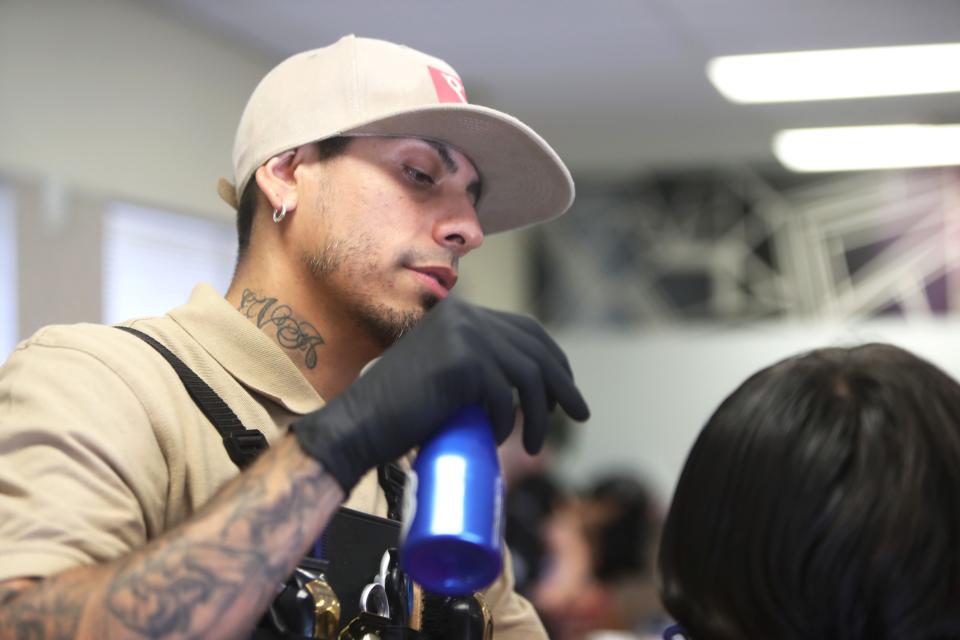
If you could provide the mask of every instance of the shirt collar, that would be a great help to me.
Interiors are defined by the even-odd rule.
[[[233,307],[210,285],[201,283],[194,288],[187,303],[171,311],[169,315],[219,363],[245,386],[272,399],[293,413],[302,415],[323,407],[324,401],[283,350],[265,334]]]

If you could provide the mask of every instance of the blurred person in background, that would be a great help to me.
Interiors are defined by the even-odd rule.
[[[592,637],[599,631],[619,631],[631,637],[646,637],[647,631],[664,627],[664,616],[651,575],[662,515],[649,490],[633,470],[612,471],[596,479],[583,491],[573,490],[553,475],[556,458],[572,440],[574,425],[558,414],[541,453],[533,457],[523,449],[519,435],[512,435],[499,450],[507,487],[506,512],[506,540],[511,551],[517,590],[532,599],[554,640],[579,640]]]
[[[654,568],[663,514],[649,487],[636,472],[625,470],[606,474],[593,482],[584,493],[583,518],[592,554],[595,579],[610,593],[616,616],[612,629],[630,630],[643,634],[655,632],[663,628],[665,614],[659,600],[654,579]]]
[[[926,640],[960,638],[960,385],[934,365],[902,349],[890,345],[870,344],[851,348],[828,348],[785,359],[751,376],[724,401],[708,421],[689,453],[665,522],[658,567],[663,603],[681,627],[672,637],[699,640]]]
[[[554,638],[558,640],[579,640],[606,637],[649,638],[652,630],[663,629],[664,613],[657,597],[652,568],[659,533],[660,517],[649,490],[634,471],[618,471],[602,475],[576,496],[559,504],[546,524],[545,537],[549,560],[538,582],[530,592],[531,599]]]
[[[572,424],[558,413],[550,416],[551,428],[542,449],[532,456],[523,445],[521,432],[514,432],[498,449],[505,489],[505,540],[510,551],[517,592],[529,597],[531,590],[538,580],[548,559],[545,537],[545,528],[552,514],[564,503],[573,498],[553,474],[554,462],[569,442]]]

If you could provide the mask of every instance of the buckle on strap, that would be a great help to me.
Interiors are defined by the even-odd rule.
[[[230,458],[238,467],[244,468],[254,461],[260,453],[268,448],[268,443],[264,435],[257,429],[244,429],[237,431],[232,431],[223,436],[223,442]]]

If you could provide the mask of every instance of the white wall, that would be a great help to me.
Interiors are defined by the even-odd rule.
[[[824,346],[857,344],[870,341],[889,342],[910,349],[960,379],[960,319],[921,321],[883,320],[851,325],[770,323],[736,328],[695,327],[622,334],[565,333],[557,337],[568,353],[577,379],[592,409],[591,421],[576,428],[576,443],[561,464],[562,476],[572,484],[584,483],[600,471],[624,465],[646,476],[662,499],[669,499],[689,449],[704,423],[723,399],[750,374],[786,356]]]
[[[216,196],[216,179],[229,171],[233,135],[243,107],[256,82],[274,62],[261,54],[176,20],[145,2],[128,0],[4,0],[0,5],[0,172],[33,178],[196,214],[228,216],[231,211]]]
[[[229,173],[233,134],[249,92],[274,61],[253,50],[197,28],[151,6],[148,0],[1,0],[0,5],[0,173],[16,193],[17,285],[12,303],[18,311],[18,340],[47,323],[101,320],[101,217],[106,206],[115,199],[227,222],[234,213],[216,197],[216,178]]]
[[[526,257],[528,236],[526,231],[502,233],[486,236],[482,246],[464,258],[460,266],[460,277],[456,289],[468,300],[494,308],[529,314],[533,312],[530,284],[530,264]]]

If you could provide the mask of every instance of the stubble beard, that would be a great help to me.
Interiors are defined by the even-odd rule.
[[[436,296],[425,291],[420,298],[419,309],[399,310],[374,300],[356,296],[344,296],[342,302],[348,311],[382,349],[388,348],[419,323],[427,311],[440,302]],[[362,282],[366,276],[376,277],[375,267],[362,259],[369,254],[370,243],[360,240],[348,245],[341,241],[329,242],[314,254],[304,256],[303,261],[316,279],[325,281],[336,274],[341,274],[349,281]],[[399,261],[402,265],[406,257]]]
[[[362,323],[378,342],[381,348],[386,349],[392,345],[421,321],[426,312],[439,301],[434,295],[427,293],[422,295],[420,301],[422,310],[414,310],[400,311],[381,305],[371,304],[367,305],[360,303],[354,309],[358,321]]]

